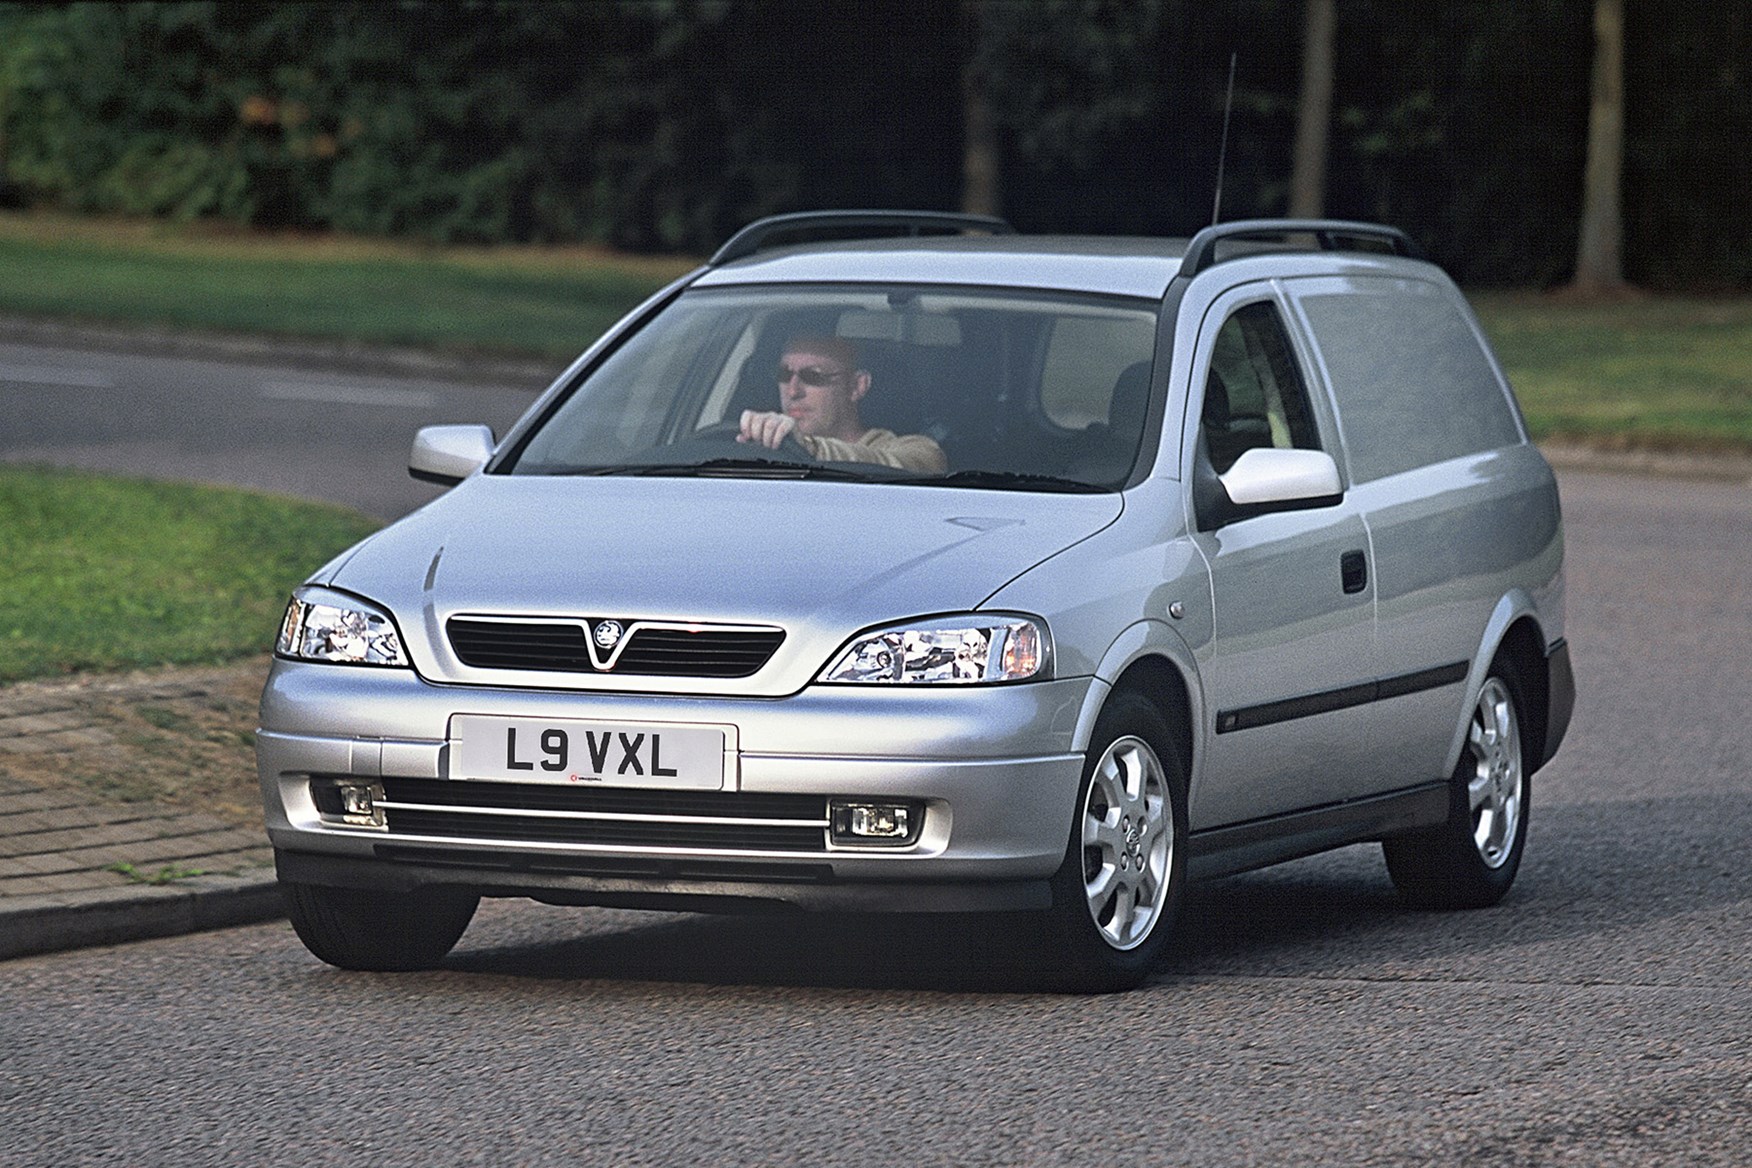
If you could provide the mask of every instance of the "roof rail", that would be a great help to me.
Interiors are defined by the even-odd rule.
[[[754,254],[774,236],[813,231],[836,231],[876,228],[917,237],[925,231],[1000,234],[1014,234],[1014,229],[1005,220],[991,216],[931,211],[870,210],[866,211],[820,211],[783,214],[762,218],[736,232],[708,261],[709,266],[717,266]]]
[[[1214,224],[1198,232],[1189,243],[1183,258],[1180,275],[1187,277],[1195,276],[1217,263],[1216,250],[1219,243],[1239,239],[1267,239],[1293,235],[1312,235],[1321,250],[1346,250],[1345,241],[1369,240],[1384,244],[1395,254],[1419,260],[1428,258],[1423,249],[1402,230],[1377,224],[1339,220],[1257,219]]]

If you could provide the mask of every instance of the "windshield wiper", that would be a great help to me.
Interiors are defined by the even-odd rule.
[[[784,479],[821,479],[839,481],[864,481],[868,477],[841,465],[815,464],[758,458],[730,458],[726,457],[686,463],[630,463],[600,466],[558,467],[541,472],[549,475],[603,477],[618,476],[641,477],[750,477]]]
[[[911,485],[982,488],[1012,490],[1036,490],[1069,493],[1106,493],[1111,488],[1057,476],[1038,473],[970,469],[939,476],[916,477],[898,480]]]

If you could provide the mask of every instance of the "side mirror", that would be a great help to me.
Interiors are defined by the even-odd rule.
[[[483,466],[493,453],[495,437],[491,429],[481,424],[423,426],[415,435],[408,467],[410,475],[417,480],[445,486],[456,485]]]
[[[1291,449],[1253,448],[1242,453],[1226,473],[1217,476],[1201,453],[1202,474],[1195,474],[1194,487],[1200,530],[1213,530],[1232,522],[1272,512],[1319,508],[1338,504],[1344,496],[1336,462],[1324,451]]]
[[[1343,492],[1335,460],[1324,451],[1292,449],[1254,448],[1243,452],[1228,471],[1219,477],[1233,504],[1241,506],[1299,503],[1311,507],[1329,505],[1338,501]]]

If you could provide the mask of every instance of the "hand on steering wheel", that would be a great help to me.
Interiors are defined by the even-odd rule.
[[[799,453],[813,460],[813,454],[803,442],[794,418],[782,413],[751,410],[743,410],[737,441],[761,446],[774,450],[785,449],[786,453],[794,456]]]
[[[777,449],[783,440],[796,429],[796,420],[787,415],[777,412],[746,409],[741,414],[739,430],[739,441],[761,445],[769,449]]]

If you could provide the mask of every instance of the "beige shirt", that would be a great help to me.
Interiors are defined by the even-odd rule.
[[[917,434],[900,436],[887,429],[869,429],[854,443],[839,439],[798,434],[798,438],[815,457],[824,462],[867,462],[926,473],[943,473],[947,467],[947,459],[940,446],[926,435]]]

